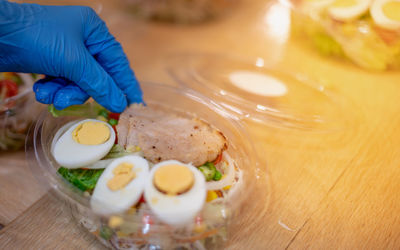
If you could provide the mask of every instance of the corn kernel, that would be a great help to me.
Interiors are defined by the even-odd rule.
[[[108,121],[105,117],[101,116],[97,116],[97,120],[103,121],[104,122],[108,122]]]
[[[231,187],[231,185],[227,185],[229,186],[226,186],[222,189],[225,190],[229,190]]]
[[[111,228],[115,228],[118,227],[123,224],[123,219],[121,217],[117,216],[111,216],[109,220],[108,224]]]
[[[199,223],[201,224],[196,224],[194,228],[194,232],[199,233],[201,233],[205,231],[206,230],[206,226],[205,223]]]
[[[218,198],[218,194],[214,191],[208,191],[207,196],[206,202],[207,201],[208,202],[212,202],[210,201],[214,200]]]
[[[127,214],[132,215],[136,213],[136,208],[135,207],[131,207],[127,212]]]
[[[121,231],[117,231],[116,234],[117,236],[121,238],[127,237],[130,235],[126,233]]]

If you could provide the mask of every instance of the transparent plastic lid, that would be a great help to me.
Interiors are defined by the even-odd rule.
[[[306,77],[295,73],[290,70],[282,70],[268,65],[267,61],[261,58],[246,59],[238,57],[216,54],[192,55],[182,55],[171,57],[168,62],[168,70],[172,77],[180,84],[201,93],[215,101],[241,119],[249,118],[254,121],[270,125],[280,126],[302,129],[335,129],[343,127],[343,100]]]

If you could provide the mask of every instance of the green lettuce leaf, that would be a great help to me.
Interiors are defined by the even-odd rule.
[[[96,117],[100,110],[104,109],[103,107],[95,102],[91,103],[90,102],[80,105],[74,105],[66,108],[62,110],[57,110],[52,104],[48,106],[48,108],[49,112],[54,116],[52,117],[69,116],[90,117]]]
[[[90,191],[94,189],[98,180],[102,173],[103,173],[104,169],[69,169],[62,167],[60,167],[57,172],[66,180],[79,189],[83,191]]]

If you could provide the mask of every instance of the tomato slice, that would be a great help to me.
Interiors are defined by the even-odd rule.
[[[214,165],[216,165],[221,162],[222,158],[222,152],[221,152],[214,161],[214,163],[213,161]]]
[[[380,37],[387,45],[391,45],[396,44],[396,42],[400,39],[400,35],[399,32],[383,29],[378,27],[374,27],[374,28],[376,32]]]
[[[109,113],[108,116],[109,119],[112,119],[119,120],[120,114],[118,113]]]
[[[145,195],[142,195],[139,200],[138,203],[146,203],[144,196]]]
[[[10,80],[6,79],[2,80],[0,80],[0,93],[4,93],[2,92],[5,91],[5,97],[7,98],[12,97],[18,94],[18,87],[16,83]]]
[[[112,126],[112,127],[115,133],[115,140],[114,144],[118,144],[118,136],[117,132],[116,125]]]

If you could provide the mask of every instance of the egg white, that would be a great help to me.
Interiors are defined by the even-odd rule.
[[[357,4],[352,6],[346,7],[336,7],[332,6],[328,7],[328,12],[330,16],[337,20],[344,21],[351,21],[356,19],[367,12],[371,3],[371,0],[356,0]]]
[[[313,10],[324,9],[322,8],[326,7],[331,4],[335,0],[317,0],[313,1],[307,0],[303,0],[302,3],[303,9],[308,10]]]
[[[80,121],[68,128],[60,137],[57,141],[53,142],[52,151],[53,156],[59,165],[68,168],[78,168],[86,166],[92,164],[97,161],[103,158],[111,149],[114,144],[115,140],[115,133],[113,129],[109,124],[102,121],[97,120],[93,119],[87,119]],[[104,123],[110,130],[110,137],[105,143],[97,145],[86,145],[76,142],[73,138],[72,134],[75,128],[81,124],[88,121]]]
[[[90,201],[91,207],[94,212],[101,215],[108,215],[121,213],[127,210],[132,206],[137,203],[141,196],[149,175],[149,164],[145,159],[139,156],[124,156],[115,160],[104,170],[97,183]],[[120,164],[125,162],[133,164],[133,170],[137,176],[123,188],[119,190],[113,191],[107,186],[107,182],[114,177],[113,170]]]
[[[386,3],[394,1],[394,2],[398,2],[400,1],[388,0],[375,0],[371,6],[370,8],[370,12],[373,19],[376,25],[383,28],[391,30],[396,30],[400,29],[400,22],[389,18],[385,15],[383,11],[383,7]]]
[[[146,184],[144,193],[147,203],[154,214],[162,221],[168,224],[178,226],[192,221],[202,208],[206,199],[206,189],[204,176],[196,167],[173,160],[169,160],[157,164],[151,169],[147,184]],[[174,196],[168,195],[161,192],[154,186],[153,179],[155,173],[160,167],[175,164],[187,167],[194,175],[194,183],[190,190],[182,194]]]

